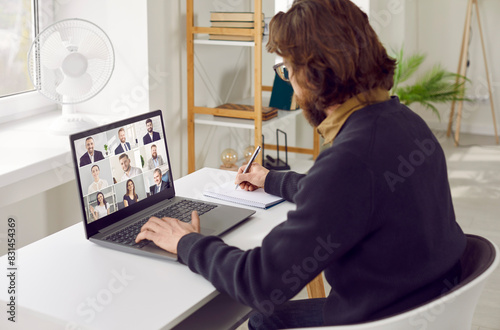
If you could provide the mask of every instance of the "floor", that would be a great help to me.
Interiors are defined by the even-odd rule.
[[[434,132],[446,153],[449,176],[449,180],[457,219],[465,233],[475,234],[487,237],[496,243],[500,248],[500,146],[495,145],[495,137],[466,134],[460,134],[460,147],[455,147],[453,138],[447,138],[445,132]],[[488,281],[476,307],[473,322],[472,330],[500,330],[500,268],[499,266]],[[307,298],[307,293],[305,289],[294,299],[302,299]],[[243,323],[237,330],[248,330],[247,324]]]

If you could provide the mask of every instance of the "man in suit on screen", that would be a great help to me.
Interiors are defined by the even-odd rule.
[[[155,183],[154,185],[150,186],[150,191],[151,195],[153,195],[158,193],[169,187],[169,183],[162,180],[162,173],[160,169],[156,168],[154,172],[153,178]]]
[[[153,124],[151,119],[147,119],[146,121],[146,125],[148,133],[143,137],[143,141],[144,145],[159,140],[161,138],[159,133],[153,131]]]
[[[84,155],[81,156],[80,161],[80,167],[105,159],[101,151],[94,150],[94,140],[92,137],[88,137],[85,141],[85,144],[87,151]]]
[[[120,142],[119,146],[115,149],[115,155],[117,155],[123,153],[123,152],[131,150],[131,147],[129,142],[126,142],[126,137],[125,130],[124,128],[120,128],[118,132],[118,135]]]

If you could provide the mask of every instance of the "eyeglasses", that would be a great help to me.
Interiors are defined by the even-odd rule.
[[[273,66],[274,71],[275,71],[280,78],[285,81],[290,81],[289,76],[289,71],[283,62],[282,62]]]

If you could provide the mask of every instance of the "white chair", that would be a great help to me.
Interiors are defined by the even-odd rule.
[[[474,235],[467,235],[466,249],[461,259],[462,275],[460,283],[445,294],[429,302],[405,312],[390,317],[367,323],[339,326],[329,326],[306,329],[345,330],[360,330],[364,329],[379,330],[470,330],[475,307],[485,284],[486,279],[491,275],[499,263],[499,251],[497,246],[485,238]]]

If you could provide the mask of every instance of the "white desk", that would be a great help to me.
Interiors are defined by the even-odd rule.
[[[17,257],[17,297],[16,329],[38,328],[57,329],[79,329],[86,328],[109,329],[149,329],[170,328],[176,325],[219,294],[209,282],[179,263],[127,254],[102,247],[86,240],[83,227],[80,223],[18,250]],[[247,249],[260,245],[263,238],[273,227],[286,219],[286,213],[295,207],[292,203],[284,202],[268,210],[256,209],[256,213],[250,220],[223,236],[226,243]],[[176,195],[214,201],[201,195],[204,189],[235,179],[235,172],[205,168],[175,181]],[[13,323],[7,321],[8,314],[4,310],[9,296],[7,292],[8,278],[2,274],[0,278],[0,300],[3,307],[0,317],[0,329],[11,328]],[[7,255],[0,258],[0,265],[4,275],[7,271]],[[6,221],[1,221],[2,225],[6,226]]]

